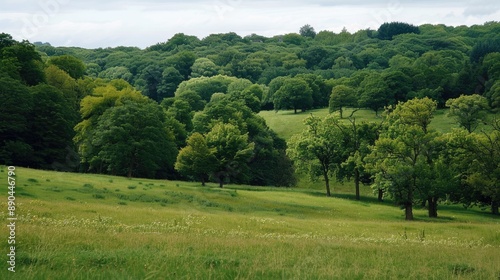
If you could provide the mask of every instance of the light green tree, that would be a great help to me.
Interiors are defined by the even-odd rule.
[[[231,124],[218,123],[214,125],[210,131],[206,135],[206,139],[208,148],[213,150],[213,155],[215,158],[215,165],[212,172],[213,176],[217,179],[221,188],[223,187],[225,180],[231,177],[244,172],[248,165],[249,160],[251,159],[254,153],[254,143],[248,141],[248,134],[242,134],[238,128]]]
[[[459,97],[454,99],[450,99],[446,102],[446,106],[450,108],[448,115],[453,118],[458,122],[460,126],[464,128],[470,133],[474,131],[482,120],[484,122],[487,116],[487,111],[489,108],[487,99],[477,94],[473,95],[462,95]]]
[[[204,136],[199,133],[194,133],[187,139],[187,146],[180,150],[175,165],[175,169],[182,174],[188,176],[193,176],[199,179],[204,187],[205,186],[205,182],[209,174],[215,170],[216,159],[214,155],[215,150],[214,148],[210,149]]]
[[[291,138],[288,144],[287,153],[294,163],[298,171],[308,174],[312,180],[322,177],[325,183],[326,195],[331,197],[330,180],[334,174],[339,168],[341,163],[347,158],[348,153],[343,147],[343,136],[342,132],[337,125],[335,119],[330,116],[324,119],[313,116],[309,116],[304,122],[306,126],[305,130]]]

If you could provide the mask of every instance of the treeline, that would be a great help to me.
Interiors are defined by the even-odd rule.
[[[497,107],[499,100],[496,65],[500,48],[500,23],[489,22],[482,25],[453,27],[442,25],[422,25],[417,27],[402,22],[385,23],[377,30],[361,30],[352,34],[345,30],[339,33],[327,31],[316,32],[309,24],[301,28],[299,32],[275,36],[270,38],[254,34],[244,37],[231,33],[210,35],[202,39],[180,33],[163,43],[159,43],[143,50],[132,47],[123,47],[100,49],[58,48],[45,44],[38,43],[37,50],[48,56],[72,55],[84,61],[87,67],[86,71],[90,77],[108,79],[122,78],[131,84],[145,95],[159,102],[166,98],[175,97],[177,88],[183,82],[192,78],[209,77],[220,75],[245,79],[264,87],[264,93],[260,101],[262,109],[306,109],[329,106],[332,88],[341,85],[351,88],[353,96],[347,100],[332,100],[336,108],[344,105],[364,107],[379,110],[385,106],[417,97],[429,97],[438,101],[438,106],[444,107],[446,100],[465,94],[477,93],[486,96],[493,107]],[[274,94],[280,89],[283,78],[298,77],[306,82],[309,89],[292,96],[282,91],[276,99]],[[299,107],[291,101],[301,99]]]
[[[245,79],[223,76],[193,79],[179,87],[179,98],[164,99],[161,104],[143,94],[123,79],[110,79],[92,78],[85,74],[85,63],[70,55],[55,56],[45,60],[30,42],[16,42],[9,34],[0,34],[0,96],[2,103],[0,129],[0,163],[5,164],[59,170],[104,173],[116,175],[157,178],[213,180],[219,182],[221,187],[227,182],[261,185],[290,186],[296,183],[292,164],[285,152],[287,143],[268,128],[264,120],[255,113],[259,108],[249,94],[261,99],[263,88]],[[200,152],[195,143],[201,138],[206,159],[199,154],[192,155],[188,151]]]

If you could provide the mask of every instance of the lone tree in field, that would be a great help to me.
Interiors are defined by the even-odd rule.
[[[330,179],[334,173],[347,156],[347,152],[343,147],[343,135],[341,131],[335,123],[335,119],[328,117],[323,120],[312,115],[305,120],[306,129],[299,134],[292,136],[289,142],[289,146],[287,153],[294,162],[298,170],[308,174],[313,180],[321,176],[325,182],[326,192],[326,196],[331,196],[330,183]]]

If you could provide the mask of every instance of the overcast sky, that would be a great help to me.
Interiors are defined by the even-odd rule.
[[[254,33],[269,37],[298,31],[304,24],[310,24],[318,32],[324,29],[338,33],[344,27],[351,32],[367,28],[376,29],[384,22],[401,21],[417,25],[427,23],[453,25],[451,26],[482,24],[488,21],[500,21],[500,0],[447,0],[443,1],[433,0],[416,1],[402,0],[373,1],[365,0],[341,0],[337,1],[313,0],[266,1],[262,0],[186,0],[182,1],[164,0],[125,1],[109,0],[0,0],[0,32],[9,33],[17,40],[26,39],[32,42],[41,41],[50,43],[55,46],[75,46],[89,48],[124,46],[136,46],[142,48],[161,42],[166,41],[176,33],[183,33],[196,36],[201,39],[210,34],[219,33],[235,32],[242,36]]]

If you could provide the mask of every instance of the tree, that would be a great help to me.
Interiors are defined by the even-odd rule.
[[[48,169],[57,168],[66,168],[73,171],[72,167],[75,168],[76,164],[68,161],[67,158],[68,152],[74,150],[72,140],[74,133],[73,128],[75,124],[73,120],[74,113],[68,103],[65,99],[62,92],[55,87],[43,84],[29,88],[33,98],[33,107],[30,118],[30,133],[28,143],[30,143],[34,150],[32,161],[34,163],[33,167]]]
[[[437,216],[437,196],[440,192],[433,192],[434,188],[423,188],[422,185],[430,171],[435,164],[436,158],[439,154],[436,150],[436,143],[437,133],[428,130],[428,126],[436,108],[436,102],[428,99],[414,99],[404,103],[399,103],[393,111],[389,113],[387,117],[389,124],[387,131],[376,141],[371,153],[366,158],[366,169],[375,174],[375,187],[384,188],[394,198],[395,202],[405,208],[405,220],[413,220],[413,205],[419,196],[429,197],[429,217]]]
[[[479,125],[480,121],[484,121],[487,116],[487,112],[486,112],[489,108],[487,99],[477,94],[469,95],[470,96],[462,95],[455,99],[450,99],[446,102],[446,106],[450,108],[448,115],[453,118],[458,122],[460,126],[464,128],[470,133],[474,131],[477,127]]]
[[[298,109],[302,109],[304,111],[312,106],[313,101],[312,98],[312,91],[308,85],[303,79],[297,78],[290,78],[285,80],[282,86],[275,92],[274,97],[274,106],[275,110],[286,109],[293,109],[296,114]]]
[[[301,27],[299,32],[301,36],[305,37],[314,38],[316,35],[316,33],[314,29],[311,25],[307,24]]]
[[[63,55],[61,56],[51,57],[49,61],[48,62],[49,65],[54,65],[61,69],[70,75],[74,80],[81,78],[85,75],[85,72],[86,68],[84,63],[80,60],[72,56],[68,55]]]
[[[379,28],[377,32],[378,34],[378,38],[382,40],[392,40],[394,36],[407,33],[412,33],[419,34],[420,32],[419,28],[413,25],[407,23],[399,22],[392,22],[390,23],[383,23]]]
[[[392,100],[389,94],[389,89],[387,84],[379,73],[373,72],[366,76],[361,83],[360,86],[359,106],[371,109],[378,115],[378,111],[386,106],[390,105]]]
[[[344,124],[338,121],[335,122],[335,124],[341,132],[344,140],[341,143],[348,156],[342,163],[341,167],[337,173],[337,179],[341,180],[345,178],[349,179],[353,178],[355,186],[355,196],[356,200],[360,200],[360,185],[362,178],[367,178],[370,174],[366,170],[364,166],[366,157],[370,152],[370,147],[374,145],[378,135],[380,127],[380,125],[373,123],[362,123],[360,124],[356,123],[356,118],[351,116],[349,119],[349,124]]]
[[[330,98],[329,105],[329,109],[330,113],[338,110],[340,113],[340,118],[343,118],[343,107],[351,106],[355,106],[357,102],[356,97],[356,92],[353,88],[344,85],[340,85],[333,88]]]
[[[31,163],[33,151],[27,140],[29,133],[29,124],[33,101],[33,97],[26,86],[21,80],[16,80],[0,72],[0,99],[2,103],[0,107],[0,163],[7,165],[14,165],[27,166]]]
[[[155,178],[161,170],[172,169],[177,155],[177,149],[175,145],[173,133],[165,127],[165,114],[159,105],[152,102],[143,102],[125,101],[122,106],[117,106],[107,109],[99,118],[92,143],[97,151],[97,155],[102,163],[110,174],[142,177]]]
[[[197,58],[191,67],[191,77],[194,78],[205,76],[203,77],[209,77],[214,76],[218,74],[218,68],[216,64],[214,62],[207,58]]]
[[[321,176],[325,183],[326,195],[331,197],[330,183],[330,179],[334,173],[339,169],[340,165],[347,157],[347,153],[342,144],[344,139],[342,133],[336,124],[336,120],[330,117],[323,119],[313,116],[309,116],[304,122],[307,128],[291,138],[289,142],[289,146],[287,150],[289,157],[293,160],[297,170],[308,174],[313,180]]]
[[[248,134],[242,134],[238,128],[231,124],[218,123],[214,125],[210,131],[206,135],[207,146],[211,149],[214,149],[213,154],[215,158],[215,166],[213,170],[213,175],[218,181],[221,188],[223,187],[225,180],[242,172],[246,167],[254,152],[254,143],[248,141]]]
[[[125,81],[121,80],[113,80],[108,83],[104,83],[98,86],[94,89],[92,94],[82,99],[80,110],[81,120],[74,128],[76,134],[73,140],[77,146],[83,169],[100,173],[103,171],[103,165],[101,159],[98,155],[98,150],[93,142],[95,138],[96,129],[100,118],[107,109],[117,106],[123,105],[126,100],[132,100],[136,102],[147,102],[148,98],[144,96]]]
[[[210,149],[204,136],[199,133],[194,133],[187,139],[187,146],[180,150],[175,165],[175,169],[182,174],[188,176],[193,176],[201,180],[202,186],[205,186],[206,177],[212,172],[214,171],[215,167],[216,159],[214,155],[215,150],[214,148]]]

